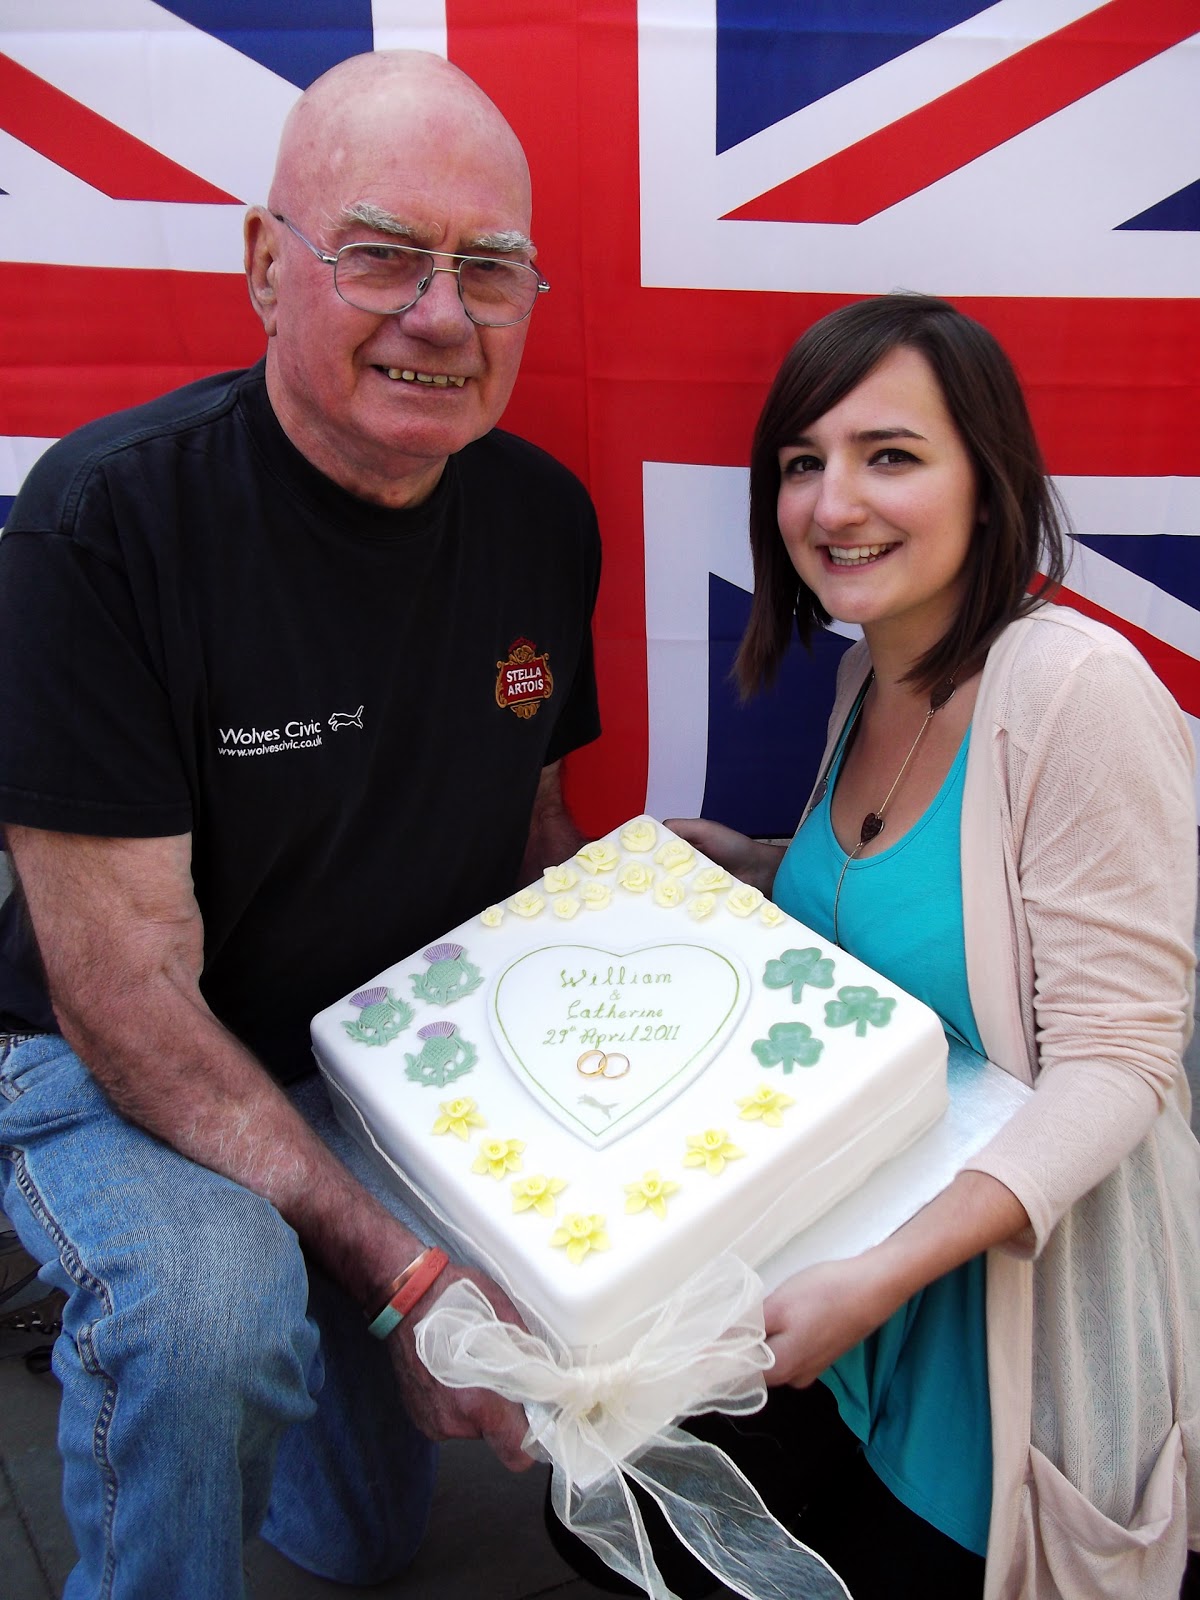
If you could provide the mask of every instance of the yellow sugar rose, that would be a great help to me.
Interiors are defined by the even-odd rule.
[[[785,913],[773,902],[765,901],[760,911],[759,919],[766,927],[775,927],[783,923]]]
[[[677,876],[686,874],[695,863],[695,852],[692,846],[683,840],[675,838],[667,841],[655,855],[655,861],[669,872]]]
[[[746,1120],[760,1120],[767,1126],[782,1127],[782,1112],[789,1106],[795,1103],[793,1097],[766,1084],[760,1084],[752,1094],[736,1101],[740,1108],[740,1117]]]
[[[715,894],[727,890],[733,882],[728,872],[718,866],[710,866],[701,869],[692,880],[691,887],[697,894]]]
[[[439,1114],[433,1126],[433,1132],[438,1135],[449,1133],[464,1141],[469,1139],[469,1128],[486,1126],[485,1120],[478,1112],[475,1100],[469,1097],[461,1097],[439,1104]]]
[[[676,878],[668,876],[659,880],[654,886],[653,897],[657,904],[666,908],[673,908],[681,904],[686,897],[686,889]]]
[[[655,875],[649,867],[639,861],[627,861],[621,868],[617,880],[621,887],[633,893],[642,894],[653,885]]]
[[[560,1248],[565,1247],[568,1257],[574,1265],[580,1264],[590,1252],[607,1250],[611,1245],[605,1228],[606,1218],[597,1214],[571,1213],[564,1217],[561,1225],[551,1237],[551,1245]]]
[[[504,907],[499,904],[493,904],[484,909],[480,914],[480,921],[485,927],[492,928],[499,927],[502,923],[504,916]]]
[[[521,1166],[521,1153],[524,1149],[524,1142],[517,1139],[490,1138],[481,1142],[478,1154],[471,1168],[473,1172],[501,1180],[510,1172],[519,1170]]]
[[[552,1217],[555,1211],[555,1198],[567,1185],[564,1179],[538,1174],[515,1180],[510,1186],[513,1196],[513,1210],[518,1213],[533,1209],[543,1216]]]
[[[643,853],[652,850],[657,840],[657,831],[653,822],[646,818],[642,818],[626,825],[621,831],[620,842],[625,849],[634,853]]]
[[[687,902],[686,909],[688,913],[694,920],[701,921],[709,917],[715,909],[718,903],[715,895],[711,893],[696,894]]]
[[[545,869],[541,885],[548,895],[561,895],[575,887],[579,880],[579,874],[568,862]]]
[[[544,908],[545,902],[541,895],[531,888],[527,888],[510,897],[507,903],[508,907],[516,914],[525,918],[533,918],[540,914]]]
[[[551,907],[553,914],[557,917],[564,920],[570,920],[577,914],[581,907],[581,901],[575,896],[564,893],[555,897]]]
[[[648,1169],[639,1181],[625,1185],[627,1213],[636,1214],[648,1209],[661,1218],[666,1218],[666,1200],[680,1188],[679,1184],[672,1180],[664,1179],[656,1169]]]
[[[764,897],[761,890],[746,884],[740,884],[729,893],[725,902],[730,912],[740,917],[745,918],[753,914],[762,905]]]
[[[610,886],[595,880],[582,883],[579,893],[583,905],[590,910],[602,911],[608,907],[611,902],[612,894]]]
[[[598,840],[587,845],[577,852],[574,859],[590,874],[602,874],[612,871],[617,865],[619,854],[615,847],[608,840]]]
[[[725,1129],[707,1129],[703,1133],[687,1137],[687,1151],[683,1158],[683,1165],[691,1167],[704,1166],[710,1175],[717,1176],[723,1172],[727,1163],[744,1156],[745,1152],[731,1142]]]

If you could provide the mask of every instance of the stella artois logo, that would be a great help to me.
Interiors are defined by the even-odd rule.
[[[535,715],[542,700],[550,698],[555,683],[548,665],[548,654],[537,654],[533,642],[519,637],[511,646],[507,660],[497,662],[498,674],[495,689],[496,702],[502,708],[507,707],[524,719]]]

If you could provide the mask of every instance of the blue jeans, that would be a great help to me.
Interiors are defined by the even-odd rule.
[[[43,1263],[41,1278],[68,1295],[53,1365],[63,1391],[59,1430],[64,1502],[80,1558],[66,1585],[65,1600],[238,1600],[244,1593],[242,1542],[258,1531],[290,1559],[322,1577],[363,1586],[393,1577],[414,1555],[426,1528],[436,1469],[436,1448],[414,1429],[400,1405],[386,1346],[368,1337],[361,1312],[335,1285],[307,1266],[295,1234],[267,1201],[185,1158],[119,1116],[82,1063],[60,1037],[39,1036],[13,1046],[0,1039],[0,1203],[26,1248]],[[298,1096],[307,1115],[348,1163],[365,1163],[335,1123],[319,1083]]]

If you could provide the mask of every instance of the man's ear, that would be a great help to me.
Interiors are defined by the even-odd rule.
[[[275,232],[269,215],[263,207],[255,206],[247,212],[244,223],[244,264],[251,302],[269,338],[276,333],[277,307],[276,284],[278,264],[274,249]]]

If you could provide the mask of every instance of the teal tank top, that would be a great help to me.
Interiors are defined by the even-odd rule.
[[[836,1361],[820,1378],[836,1397],[842,1418],[863,1444],[867,1461],[893,1494],[912,1511],[969,1550],[985,1555],[992,1489],[991,1433],[986,1355],[985,1257],[981,1255],[926,1287],[895,1312],[881,1328]],[[826,792],[797,832],[779,868],[772,896],[782,908],[831,942],[835,893],[845,866],[837,917],[843,947],[928,1005],[979,1054],[983,1053],[967,989],[960,866],[961,808],[969,730],[943,784],[924,815],[890,849],[849,863],[832,830],[829,805],[842,761],[845,730],[831,765]]]

